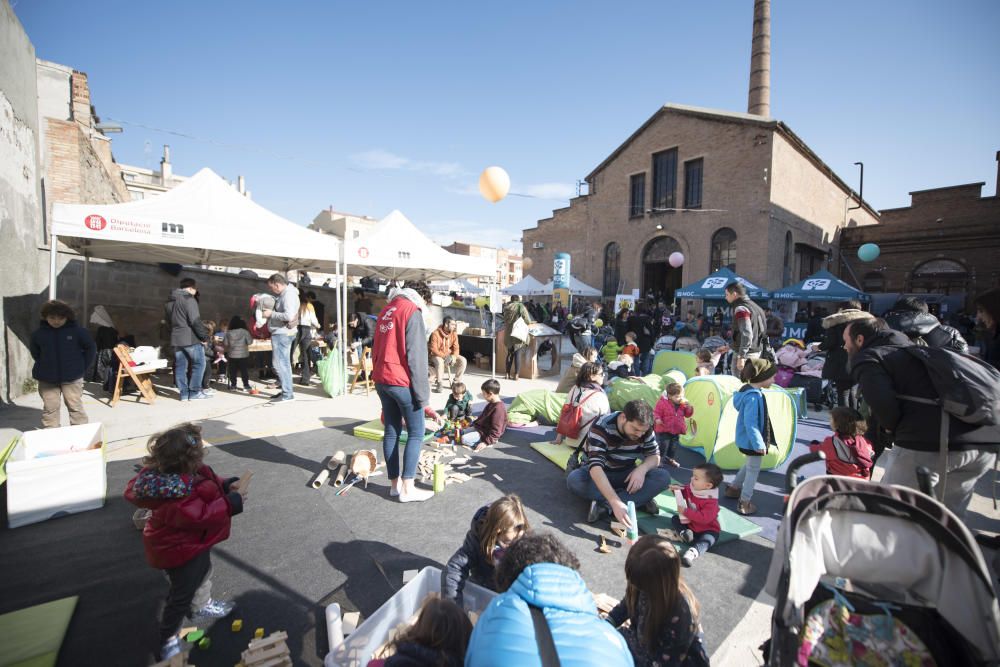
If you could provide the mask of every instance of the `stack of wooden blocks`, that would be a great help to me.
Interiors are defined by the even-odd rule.
[[[468,457],[456,457],[448,461],[444,460],[455,456],[454,452],[442,450],[443,451],[422,451],[418,466],[418,471],[424,483],[430,483],[433,479],[434,465],[443,464],[445,468],[445,483],[463,483],[473,478],[485,475],[483,470],[473,471],[479,468],[485,468],[485,464],[471,461]],[[461,471],[454,469],[461,467]]]
[[[242,664],[246,667],[291,667],[293,663],[290,657],[290,652],[286,643],[288,633],[282,632],[276,632],[264,638],[251,640],[247,650],[242,653]]]

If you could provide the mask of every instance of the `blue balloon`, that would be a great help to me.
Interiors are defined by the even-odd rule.
[[[880,249],[878,245],[873,243],[866,243],[859,247],[857,254],[859,259],[865,262],[871,262],[878,258],[880,254]]]

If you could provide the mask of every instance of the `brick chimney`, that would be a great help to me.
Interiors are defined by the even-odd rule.
[[[765,117],[770,117],[770,0],[754,0],[754,10],[753,31],[748,104],[748,113]]]
[[[1000,198],[1000,151],[997,151],[996,156],[995,156],[998,163],[997,177],[996,192],[996,196]]]
[[[169,145],[164,145],[163,150],[163,156],[160,163],[161,184],[165,187],[169,187],[168,181],[172,178],[172,166],[170,162],[170,150]]]

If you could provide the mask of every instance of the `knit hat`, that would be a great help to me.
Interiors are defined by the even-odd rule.
[[[778,370],[775,364],[768,360],[757,358],[747,359],[741,372],[741,380],[748,383],[760,383],[774,376]]]

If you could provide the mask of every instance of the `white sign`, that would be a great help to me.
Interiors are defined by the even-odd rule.
[[[718,276],[716,277],[710,277],[705,280],[702,285],[702,289],[715,289],[724,288],[729,281],[727,277]]]
[[[832,282],[828,279],[811,279],[804,282],[803,286],[803,290],[811,290],[820,291],[827,290]]]

